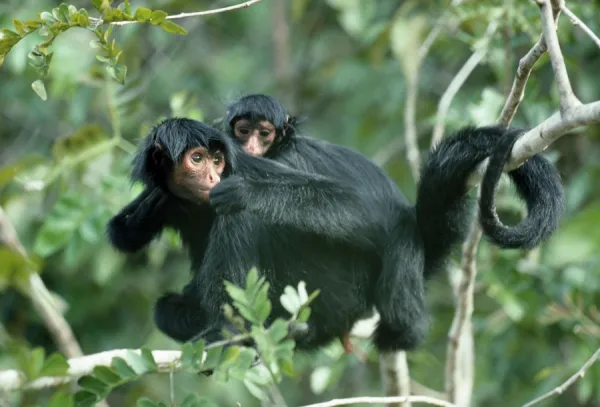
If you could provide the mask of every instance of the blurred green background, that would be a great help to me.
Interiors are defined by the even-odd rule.
[[[265,0],[251,7],[217,15],[176,20],[189,32],[187,36],[170,34],[156,26],[136,24],[114,28],[113,35],[124,52],[120,61],[129,67],[123,87],[108,78],[89,44],[92,33],[75,28],[60,36],[53,45],[54,56],[46,83],[48,101],[42,101],[30,87],[37,78],[26,57],[40,37],[33,34],[14,47],[0,70],[0,202],[29,253],[41,263],[43,281],[68,307],[65,315],[86,354],[122,348],[176,349],[180,347],[155,329],[151,317],[153,301],[167,289],[177,290],[189,280],[189,263],[174,237],[166,233],[146,251],[128,257],[110,248],[103,234],[106,220],[140,191],[128,182],[132,148],[158,119],[170,116],[186,116],[211,122],[223,114],[226,104],[244,93],[259,92],[277,96],[295,114],[306,116],[305,133],[354,148],[380,162],[412,202],[415,188],[403,143],[406,74],[412,69],[420,44],[440,17],[451,26],[435,41],[420,70],[417,124],[421,154],[427,154],[438,100],[485,30],[494,9],[504,13],[485,60],[471,75],[454,100],[446,121],[447,133],[466,124],[491,124],[497,119],[519,60],[540,36],[538,7],[527,0],[468,2],[452,9],[447,2],[420,0]],[[491,248],[483,241],[479,251],[474,320],[476,360],[474,406],[517,406],[554,387],[576,371],[600,344],[600,189],[600,125],[574,131],[551,146],[546,155],[555,161],[564,178],[568,209],[559,232],[539,249],[529,253]],[[362,345],[370,353],[368,361],[343,353],[337,343],[312,357],[296,355],[296,376],[283,382],[280,389],[291,406],[341,397],[383,394],[377,358],[367,342]],[[1,369],[16,366],[9,342],[56,351],[54,342],[29,301],[11,283],[11,265],[0,263]],[[434,323],[424,346],[409,355],[412,378],[434,389],[443,389],[446,337],[455,307],[447,277],[442,275],[430,283],[428,298]],[[584,103],[600,97],[600,49],[562,15],[558,33],[574,89]],[[514,125],[534,126],[555,112],[560,104],[547,55],[536,64]],[[208,378],[183,373],[176,375],[176,390],[195,391],[214,399],[219,405],[260,405],[240,383],[219,384]],[[546,402],[545,406],[600,406],[600,368],[600,363],[563,395]],[[132,406],[140,395],[168,399],[168,375],[153,375],[118,389],[108,400],[112,406]],[[26,20],[59,5],[57,0],[4,0],[0,6],[0,28],[11,28],[12,18]],[[226,0],[134,0],[131,6],[161,9],[171,14],[204,10],[236,4]],[[600,32],[600,1],[571,1],[568,6],[596,32]],[[502,189],[498,211],[515,220],[524,209],[510,188]],[[45,399],[47,392],[18,395],[18,406]],[[75,6],[93,10],[88,1],[72,1]]]

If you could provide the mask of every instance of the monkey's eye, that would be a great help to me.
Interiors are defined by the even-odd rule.
[[[191,160],[195,163],[201,163],[203,158],[201,154],[197,153],[195,153],[191,155]]]
[[[266,130],[261,130],[260,135],[264,138],[266,138],[270,136],[271,132],[272,131]]]
[[[217,165],[219,165],[223,160],[223,155],[220,153],[215,153],[213,156],[213,163]]]
[[[248,135],[250,131],[249,129],[244,127],[245,128],[238,128],[238,133],[242,135]]]

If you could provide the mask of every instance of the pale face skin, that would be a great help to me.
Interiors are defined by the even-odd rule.
[[[195,147],[185,152],[181,164],[175,166],[169,181],[169,187],[174,194],[180,197],[193,201],[209,202],[209,194],[212,188],[220,182],[225,166],[225,158],[223,153],[219,150],[209,152],[206,148],[200,147]]]
[[[263,156],[269,149],[275,140],[276,136],[276,129],[269,121],[263,120],[257,123],[254,123],[249,120],[242,118],[235,122],[234,127],[234,133],[237,140],[243,144],[243,150],[254,156]]]

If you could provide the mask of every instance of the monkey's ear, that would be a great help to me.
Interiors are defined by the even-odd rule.
[[[149,153],[149,158],[151,162],[151,164],[157,166],[162,167],[165,162],[164,150],[162,145],[160,143],[156,142],[152,145],[152,146]]]

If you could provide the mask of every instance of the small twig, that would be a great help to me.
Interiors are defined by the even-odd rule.
[[[412,396],[408,397],[361,397],[342,399],[335,399],[325,402],[302,406],[305,407],[330,407],[355,404],[382,404],[403,402],[408,401],[416,403],[422,403],[445,407],[455,407],[455,405],[449,402],[429,397],[421,396]]]
[[[563,114],[572,108],[581,105],[581,103],[573,92],[564,61],[556,31],[556,26],[552,6],[549,0],[536,0],[540,9],[543,33],[548,50],[560,97],[560,109]]]
[[[498,19],[493,19],[489,25],[481,41],[477,48],[460,69],[451,81],[441,98],[438,104],[438,108],[436,118],[436,123],[434,127],[431,143],[431,146],[434,147],[442,140],[445,127],[445,120],[451,104],[454,98],[466,80],[483,59],[487,53],[489,43],[498,26]]]
[[[406,146],[406,138],[396,137],[388,144],[377,151],[371,158],[378,166],[384,166],[393,158],[403,150]]]
[[[561,10],[571,21],[574,26],[578,26],[581,30],[591,38],[598,47],[600,47],[600,38],[584,23],[568,8],[564,5]]]
[[[583,378],[585,374],[589,369],[596,361],[600,359],[600,348],[598,348],[594,354],[590,357],[577,373],[572,376],[561,385],[548,392],[537,398],[523,405],[523,407],[530,407],[543,401],[555,395],[560,395],[569,387],[581,378]]]
[[[416,105],[418,97],[419,83],[419,75],[421,66],[433,43],[440,33],[443,27],[442,23],[444,20],[440,19],[430,32],[420,47],[418,53],[413,74],[409,74],[407,78],[405,107],[404,114],[405,118],[404,122],[404,126],[407,154],[407,159],[410,165],[414,180],[417,182],[419,177],[420,163],[420,156],[417,139],[416,110]]]
[[[523,98],[526,85],[530,74],[535,64],[546,51],[547,47],[543,37],[543,35],[526,55],[520,60],[512,86],[498,121],[507,126],[511,123],[519,105]]]
[[[166,19],[171,20],[180,19],[190,17],[194,17],[203,16],[221,13],[230,11],[242,8],[246,8],[263,0],[251,0],[236,5],[205,11],[197,12],[183,13],[175,15],[167,16]],[[139,23],[138,21],[117,21],[108,23],[112,25],[120,26]],[[104,24],[102,19],[90,18],[90,22],[91,21],[98,25]]]

